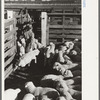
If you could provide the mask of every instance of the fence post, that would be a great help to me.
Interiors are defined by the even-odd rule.
[[[46,42],[47,38],[47,12],[41,12],[41,43],[45,46],[48,44],[46,43],[47,41]]]

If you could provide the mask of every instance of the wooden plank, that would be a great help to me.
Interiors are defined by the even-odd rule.
[[[49,35],[50,38],[81,38],[81,35]]]
[[[75,3],[81,4],[81,1],[79,0],[74,0],[76,1],[72,0],[5,0],[5,4],[6,2],[11,3],[28,3],[41,4],[52,4],[50,3],[59,4],[59,3],[62,4],[60,3],[65,4],[69,4],[67,3],[72,4],[77,4]]]
[[[10,19],[5,20],[5,28],[8,26],[12,25],[13,23],[14,25],[14,18]]]
[[[14,46],[15,42],[15,38],[14,38],[8,42],[4,45],[4,49],[8,47],[10,47]]]
[[[8,50],[4,55],[5,59],[8,55],[9,56],[15,51],[16,47],[17,46],[14,46]]]
[[[9,58],[5,63],[5,67],[9,64],[11,63],[14,58],[15,54]]]
[[[41,39],[41,43],[45,46],[47,45],[46,41],[47,43],[47,12],[41,12],[41,18],[42,16],[41,25],[41,37],[42,35]]]
[[[72,34],[75,35],[73,34],[77,35],[81,35],[81,30],[64,30],[64,34]]]
[[[54,39],[50,38],[49,41],[52,42],[57,42],[57,39]]]
[[[80,13],[48,13],[48,16],[61,16],[65,15],[70,16],[80,16],[82,14]]]
[[[47,27],[46,32],[47,36],[46,37],[46,45],[49,45],[49,24],[47,22]]]
[[[58,8],[62,9],[66,9],[71,8],[80,7],[81,9],[81,4],[53,4],[55,3],[51,4],[35,4],[30,2],[30,4],[25,3],[27,4],[23,3],[17,3],[19,4],[15,3],[5,3],[5,9],[18,9],[28,7],[26,8],[37,9],[49,9],[53,8],[56,9],[54,8],[60,9]]]
[[[12,73],[13,69],[12,63],[5,71],[4,73],[4,77],[5,79]]]
[[[81,39],[81,35],[67,35],[66,38],[70,38],[75,39],[73,38],[77,39],[75,38],[80,39]]]
[[[49,28],[60,28],[73,29],[81,29],[81,25],[65,25],[67,26],[63,25],[49,25]]]
[[[61,30],[51,30],[50,29],[49,34],[58,34],[62,33],[69,34],[81,34],[81,30],[63,30],[65,31]]]
[[[10,36],[15,34],[16,32],[16,30],[14,29],[10,31],[11,32],[6,33],[4,37],[5,37],[5,41],[6,39],[6,38],[10,37]]]

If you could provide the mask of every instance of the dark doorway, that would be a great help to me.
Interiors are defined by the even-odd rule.
[[[38,39],[39,42],[41,42],[41,12],[34,9],[29,9],[29,11],[28,11],[30,15],[30,16],[34,22],[33,21],[32,27],[33,25],[33,31],[35,35],[35,38]]]

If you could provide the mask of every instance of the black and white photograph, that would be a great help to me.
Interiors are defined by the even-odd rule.
[[[83,100],[82,97],[83,92],[82,83],[83,79],[82,72],[83,72],[82,67],[85,67],[82,65],[83,61],[82,59],[83,53],[83,48],[82,44],[83,40],[82,36],[84,35],[82,32],[83,27],[82,24],[82,12],[83,6],[86,6],[85,3],[83,5],[83,1],[79,0],[4,0],[4,34],[4,39],[3,41],[4,45],[3,49],[4,53],[4,67],[3,65],[4,71],[4,100]],[[87,38],[86,41],[90,41]],[[88,63],[90,63],[89,60]]]

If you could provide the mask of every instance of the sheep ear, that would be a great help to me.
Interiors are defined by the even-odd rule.
[[[21,89],[18,88],[14,90],[18,91],[16,92],[19,93],[21,92]]]

